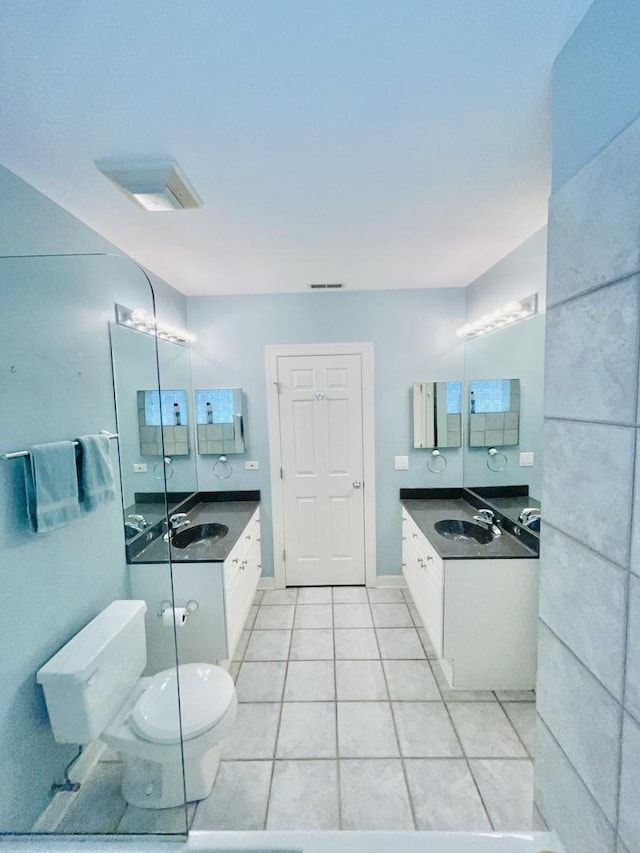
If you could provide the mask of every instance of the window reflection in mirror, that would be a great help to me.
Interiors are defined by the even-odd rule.
[[[519,445],[520,383],[518,379],[493,379],[491,380],[473,380],[469,382],[469,447],[493,447]]]
[[[460,447],[462,434],[461,415],[462,385],[461,381],[427,381],[413,383],[413,404],[414,448],[441,448]]]
[[[195,389],[195,405],[198,445],[198,451],[201,455],[208,454],[224,454],[243,453],[245,449],[244,432],[243,397],[241,388],[217,388],[213,389]]]
[[[140,441],[140,455],[145,456],[169,456],[188,455],[189,451],[187,395],[184,390],[161,389],[163,390],[138,390],[137,395],[138,417]]]

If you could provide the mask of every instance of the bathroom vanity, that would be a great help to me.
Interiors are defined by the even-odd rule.
[[[164,524],[137,538],[128,551],[131,598],[146,600],[147,676],[175,665],[174,624],[168,625],[162,614],[174,598],[176,607],[186,608],[189,612],[184,623],[175,629],[179,663],[201,662],[226,664],[232,658],[252,604],[261,572],[259,492],[223,492],[219,493],[196,493],[174,508],[173,513],[184,513],[189,520],[174,531],[171,541],[164,539]],[[213,524],[226,531],[223,535],[193,535],[212,529]],[[186,540],[187,544],[180,547],[172,543]],[[169,569],[169,548],[171,556],[171,573]]]
[[[538,553],[537,536],[496,512],[495,517],[501,533],[493,537],[490,525],[476,520],[480,510],[487,507],[478,497],[463,490],[408,490],[401,490],[402,512],[402,570],[413,599],[450,686],[462,690],[531,690],[535,687],[538,595]]]

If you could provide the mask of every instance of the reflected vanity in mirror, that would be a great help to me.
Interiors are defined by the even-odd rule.
[[[491,380],[473,380],[469,382],[469,447],[497,447],[519,445],[520,383],[518,379],[493,379]]]
[[[460,447],[462,436],[462,420],[461,413],[462,381],[425,381],[413,383],[413,410],[414,448],[441,448]]]
[[[138,419],[140,442],[140,455],[145,456],[176,456],[189,454],[187,395],[184,390],[137,390]]]
[[[195,389],[195,404],[198,451],[201,455],[212,454],[230,454],[245,452],[243,404],[242,388],[216,388],[214,389]]]

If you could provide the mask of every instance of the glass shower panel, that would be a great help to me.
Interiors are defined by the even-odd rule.
[[[127,702],[134,703],[143,683],[138,680],[145,666],[148,620],[159,618],[144,599],[132,597],[122,507],[129,486],[120,477],[119,442],[126,425],[116,416],[109,330],[116,302],[154,313],[154,294],[145,273],[126,257],[107,255],[0,257],[0,399],[0,492],[4,611],[1,630],[0,729],[0,832],[15,834],[123,834],[144,832],[186,834],[181,743],[172,745],[179,808],[154,810],[135,800],[141,782],[136,761],[129,760],[117,715]],[[159,388],[156,342],[145,353],[152,388]],[[165,466],[155,488],[160,493],[158,519],[166,517]],[[115,438],[70,444],[82,436],[97,436],[104,431]],[[170,589],[170,566],[167,556],[161,569]],[[137,733],[143,750],[150,745],[141,731]]]

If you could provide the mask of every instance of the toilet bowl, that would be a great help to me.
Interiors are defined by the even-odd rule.
[[[140,677],[146,663],[146,642],[144,628],[145,603],[138,601],[117,601],[112,603],[74,637],[38,671],[37,680],[42,685],[54,736],[58,742],[86,744],[98,738],[119,751],[124,761],[122,788],[123,798],[132,805],[144,808],[167,808],[179,805],[187,801],[205,798],[211,791],[219,764],[218,741],[230,732],[236,715],[237,699],[232,679],[226,671],[210,663],[190,663],[144,678]]]

